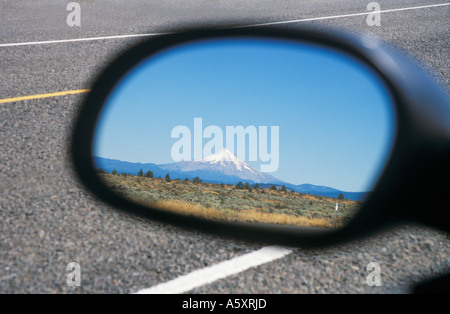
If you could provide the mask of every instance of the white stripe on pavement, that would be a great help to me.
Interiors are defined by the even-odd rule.
[[[150,288],[138,291],[137,294],[177,294],[186,292],[198,287],[208,284],[231,275],[239,273],[248,269],[283,257],[291,253],[293,250],[277,246],[268,246],[247,254],[219,263],[215,265],[194,271],[186,275],[181,276],[165,283],[159,284]]]
[[[361,16],[378,13],[385,13],[401,11],[414,10],[422,9],[431,8],[450,5],[450,3],[444,3],[442,4],[428,5],[412,7],[401,8],[376,11],[370,11],[358,13],[331,16],[321,17],[309,18],[293,20],[281,21],[275,22],[271,22],[255,24],[242,26],[236,26],[236,28],[243,27],[251,27],[264,26],[281,24],[285,24],[303,22],[333,19],[351,17],[357,16]]]
[[[12,47],[17,46],[36,45],[49,44],[68,43],[72,42],[91,41],[105,40],[118,39],[122,39],[138,37],[146,37],[170,34],[169,32],[165,33],[160,33],[138,34],[121,35],[113,36],[95,37],[85,38],[71,39],[59,40],[39,41],[33,42],[11,43],[4,44],[0,44],[0,47]]]
[[[377,13],[387,13],[392,12],[414,10],[432,8],[445,6],[449,6],[450,3],[444,3],[438,4],[419,6],[399,8],[395,9],[391,9],[376,11],[369,11],[358,13],[339,15],[320,17],[309,18],[262,23],[236,26],[229,28],[236,28],[253,27],[273,25],[294,23],[315,21],[350,17],[361,16]],[[0,44],[0,48],[4,47],[8,47],[32,45],[52,44],[63,43],[87,41],[107,40],[114,39],[123,39],[137,37],[145,37],[162,35],[171,33],[167,32],[160,32],[162,33],[138,34],[121,35],[113,36],[97,37],[73,39],[60,40],[38,41],[32,42],[12,43]]]

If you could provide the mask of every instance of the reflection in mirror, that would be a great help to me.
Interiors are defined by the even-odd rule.
[[[349,221],[373,187],[389,155],[394,136],[394,117],[390,95],[378,77],[360,62],[340,52],[313,45],[281,40],[235,38],[194,42],[178,46],[145,60],[126,75],[112,92],[104,106],[97,126],[93,144],[93,158],[99,175],[112,189],[132,200],[149,206],[212,219],[331,228],[341,227]]]

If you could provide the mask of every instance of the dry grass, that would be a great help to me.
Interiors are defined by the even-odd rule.
[[[238,189],[234,186],[205,183],[197,183],[173,180],[167,181],[163,179],[132,176],[114,175],[105,173],[99,176],[115,191],[132,200],[141,204],[166,210],[189,216],[197,216],[205,219],[248,222],[257,223],[333,228],[334,220],[336,199],[319,196],[307,195],[300,193],[286,193],[264,189],[255,189],[251,192],[244,189]],[[356,201],[340,201],[339,213],[337,217],[337,227],[344,226],[358,206]]]
[[[174,212],[184,215],[191,215],[205,219],[214,220],[219,220],[236,221],[257,223],[289,225],[328,228],[333,228],[333,225],[326,219],[301,217],[291,215],[275,213],[269,213],[261,211],[255,208],[250,210],[241,211],[219,210],[213,208],[178,200],[162,200],[152,204],[156,208]]]

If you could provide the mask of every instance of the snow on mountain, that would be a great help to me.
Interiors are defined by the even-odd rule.
[[[208,179],[210,180],[215,179],[219,180],[226,176],[242,179],[244,181],[251,181],[257,183],[282,183],[282,181],[270,175],[264,173],[252,167],[247,163],[238,159],[235,155],[225,148],[215,154],[200,160],[188,161],[159,165],[160,168],[167,170],[181,172],[198,172],[200,178]]]
[[[260,188],[270,188],[273,184],[279,187],[285,185],[288,190],[293,190],[298,192],[337,198],[341,191],[345,198],[359,201],[368,196],[369,192],[347,192],[324,186],[318,186],[310,184],[304,184],[296,185],[287,183],[253,168],[249,165],[239,159],[226,149],[216,154],[201,160],[186,162],[186,161],[175,163],[161,165],[157,165],[153,163],[135,163],[98,157],[94,157],[94,161],[97,168],[101,168],[109,173],[115,170],[119,173],[123,172],[135,175],[141,170],[145,173],[149,170],[153,172],[154,176],[164,178],[169,173],[172,179],[178,178],[183,180],[185,178],[194,179],[197,175],[203,182],[218,183],[226,183],[235,184],[239,181],[260,184]]]
[[[221,151],[215,154],[198,161],[205,163],[208,163],[215,164],[219,163],[219,165],[223,166],[225,162],[230,162],[234,164],[238,170],[241,170],[244,165],[244,167],[248,166],[249,169],[249,167],[247,163],[241,161],[227,149],[223,148]]]

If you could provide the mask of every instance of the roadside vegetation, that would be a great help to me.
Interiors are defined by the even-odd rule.
[[[310,195],[287,190],[284,186],[280,187],[272,186],[266,189],[247,183],[240,182],[235,185],[204,183],[198,177],[192,180],[171,179],[168,174],[163,178],[154,178],[152,173],[145,174],[141,171],[138,175],[119,174],[115,171],[108,173],[100,170],[99,175],[113,190],[132,200],[148,206],[172,211],[187,215],[194,215],[207,219],[304,226],[330,228],[334,228],[335,210],[336,203],[340,203],[336,218],[336,227],[340,227],[346,224],[362,203],[349,200]]]

